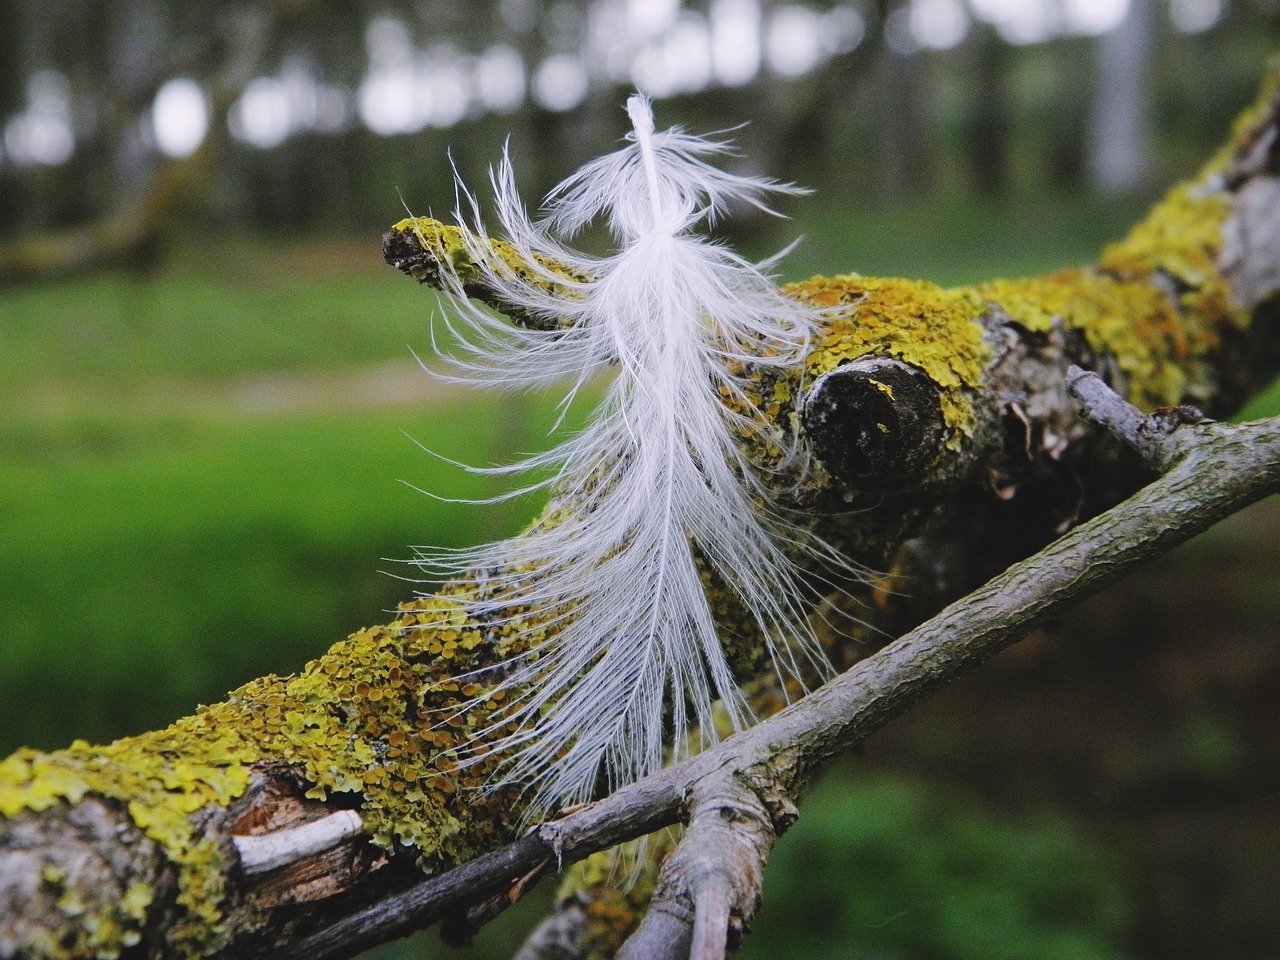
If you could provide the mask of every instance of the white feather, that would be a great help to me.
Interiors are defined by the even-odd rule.
[[[493,178],[503,236],[535,271],[541,259],[556,260],[587,280],[569,282],[558,272],[526,279],[494,262],[474,198],[464,192],[475,257],[496,296],[544,322],[517,329],[467,299],[455,277],[453,292],[466,328],[451,324],[463,343],[453,358],[457,376],[515,389],[571,381],[571,393],[601,370],[617,368],[605,397],[587,428],[549,453],[531,458],[519,467],[553,471],[553,508],[521,536],[473,550],[430,554],[423,564],[438,575],[488,570],[524,620],[551,629],[519,659],[505,666],[502,682],[514,692],[502,722],[519,720],[523,733],[501,737],[508,780],[529,785],[536,813],[589,798],[602,782],[612,788],[658,770],[671,750],[677,755],[714,739],[713,702],[722,700],[735,727],[749,723],[749,711],[727,663],[699,568],[700,561],[735,592],[769,645],[778,671],[793,677],[804,661],[820,659],[805,619],[809,595],[793,556],[799,548],[824,549],[810,534],[793,526],[771,505],[769,488],[734,436],[739,429],[765,430],[763,416],[750,405],[741,365],[792,365],[800,361],[819,315],[780,294],[760,268],[692,231],[732,203],[745,201],[766,209],[762,196],[792,187],[722,172],[707,161],[729,151],[726,144],[673,131],[655,132],[649,102],[637,94],[626,105],[634,127],[627,146],[584,166],[549,195],[545,219],[532,222],[516,191],[511,164],[505,156]],[[603,218],[618,243],[612,256],[590,259],[565,245],[577,231]],[[794,442],[779,432],[770,439],[794,455]]]

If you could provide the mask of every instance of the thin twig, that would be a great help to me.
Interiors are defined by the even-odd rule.
[[[1144,414],[1109,387],[1097,374],[1072,365],[1068,371],[1067,388],[1081,403],[1088,417],[1098,423],[1137,452],[1156,470],[1163,473],[1180,454],[1180,445],[1175,434],[1180,427],[1191,426],[1204,422],[1204,414],[1195,407],[1185,405],[1160,409],[1149,415]]]

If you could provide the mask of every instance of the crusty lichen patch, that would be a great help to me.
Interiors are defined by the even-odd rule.
[[[1179,315],[1177,319],[1190,356],[1200,362],[1218,348],[1223,333],[1247,327],[1250,312],[1232,305],[1228,286],[1220,269],[1225,224],[1231,213],[1231,200],[1225,192],[1186,182],[1174,188],[1125,239],[1104,249],[1098,268],[1123,281],[1152,285],[1167,277],[1172,286],[1172,298]],[[1206,395],[1212,386],[1205,384],[1194,392]],[[1189,373],[1193,380],[1203,377],[1194,367]]]
[[[1044,276],[1022,280],[998,280],[980,285],[976,291],[1027,330],[1047,334],[1056,324],[1079,332],[1097,357],[1112,357],[1124,375],[1131,401],[1147,409],[1180,402],[1187,389],[1188,372],[1194,353],[1190,339],[1166,295],[1148,283],[1123,282],[1094,270],[1068,269]]]
[[[978,294],[994,302],[1027,329],[1043,331],[1055,320],[1083,334],[1094,353],[1113,358],[1125,375],[1130,400],[1146,409],[1185,402],[1205,403],[1216,394],[1216,356],[1224,336],[1246,328],[1251,313],[1233,303],[1222,270],[1224,227],[1234,210],[1226,179],[1228,172],[1270,122],[1280,73],[1272,73],[1257,102],[1237,119],[1231,138],[1193,179],[1176,185],[1122,240],[1105,247],[1094,269],[1068,270],[1029,280],[996,282],[980,285]]]
[[[249,781],[248,752],[231,740],[232,730],[202,741],[200,732],[181,722],[167,729],[96,748],[80,740],[52,755],[23,749],[0,762],[0,815],[11,818],[23,810],[40,811],[62,802],[75,804],[91,792],[124,805],[134,823],[163,849],[167,858],[178,867],[181,889],[177,900],[187,910],[187,919],[175,928],[172,939],[175,955],[195,955],[216,941],[223,862],[214,842],[195,836],[189,815],[210,803],[224,804],[244,791]],[[86,940],[81,944],[61,944],[55,955],[82,955],[86,946],[94,956],[113,957],[138,940],[150,900],[150,886],[134,883],[120,903],[104,909],[78,918],[77,926]],[[61,895],[60,904],[77,898],[72,884]],[[46,886],[64,879],[45,877]]]
[[[1069,269],[1025,280],[985,282],[975,291],[1029,331],[1046,332],[1055,324],[1081,333],[1096,356],[1111,358],[1123,373],[1129,400],[1145,409],[1188,402],[1204,402],[1216,393],[1214,356],[1226,331],[1244,328],[1248,312],[1231,307],[1227,287],[1218,266],[1223,240],[1223,225],[1231,211],[1227,194],[1184,183],[1174,188],[1124,240],[1107,246],[1095,268]]]
[[[246,719],[269,755],[298,766],[313,785],[307,796],[324,800],[331,792],[362,795],[360,810],[370,836],[389,849],[410,848],[426,868],[450,865],[477,853],[519,815],[513,797],[482,791],[496,761],[476,762],[459,770],[457,748],[506,729],[494,716],[507,695],[502,691],[487,691],[479,682],[455,679],[475,665],[477,651],[484,650],[486,663],[515,652],[528,638],[514,638],[514,627],[488,633],[468,618],[458,600],[442,596],[403,603],[400,617],[391,624],[358,631],[288,682],[266,677],[232,694],[226,705]]]
[[[119,957],[123,951],[138,944],[141,940],[140,925],[154,896],[153,887],[142,881],[133,881],[116,902],[104,908],[96,908],[85,901],[80,888],[67,882],[66,870],[47,864],[40,878],[45,891],[54,897],[56,910],[65,917],[75,920],[77,935],[73,938],[44,935],[24,945],[23,957],[40,958],[88,955],[109,958]]]
[[[582,908],[585,920],[580,947],[583,960],[608,960],[616,955],[624,942],[635,930],[646,913],[657,885],[660,864],[674,848],[678,838],[677,830],[665,830],[646,840],[625,844],[618,848],[593,855],[571,866],[565,873],[558,895],[561,902],[572,901]]]

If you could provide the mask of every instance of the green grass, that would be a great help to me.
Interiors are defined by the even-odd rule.
[[[962,793],[928,784],[837,770],[805,799],[801,821],[777,842],[765,880],[764,905],[739,956],[744,959],[831,960],[856,957],[930,958],[941,960],[1117,960],[1129,909],[1118,862],[1061,815],[1015,816],[990,812]]]
[[[218,241],[212,248],[184,247],[155,275],[143,277],[113,273],[33,284],[0,293],[0,390],[8,391],[52,378],[126,384],[158,379],[226,380],[262,371],[296,370],[333,371],[404,355],[409,344],[425,349],[427,324],[435,297],[382,263],[375,237],[362,244],[271,242],[260,239]]]
[[[872,204],[850,215],[847,209],[811,196],[795,203],[796,223],[784,222],[772,232],[789,238],[799,231],[805,237],[785,266],[788,278],[800,278],[812,273],[832,274],[852,271],[873,276],[900,276],[929,280],[947,286],[1000,277],[1018,277],[1091,262],[1105,243],[1121,238],[1147,207],[1147,199],[1113,201],[1070,195],[1038,195],[979,202],[963,197],[888,205]]]
[[[492,492],[486,483],[426,454],[400,432],[421,428],[425,418],[400,407],[393,412],[210,420],[140,416],[78,419],[38,429],[29,422],[0,426],[0,576],[6,602],[0,607],[0,700],[23,707],[3,725],[4,748],[24,742],[52,748],[75,734],[97,739],[147,729],[264,671],[289,672],[353,628],[385,619],[384,611],[413,590],[395,576],[413,576],[410,544],[462,545],[505,533],[521,517],[518,504],[504,511],[440,504],[405,484],[466,497]],[[426,426],[437,433],[445,420],[455,432],[440,445],[465,444],[483,457],[505,432],[493,402],[436,410]],[[534,444],[543,425],[530,423],[514,439],[523,446]]]

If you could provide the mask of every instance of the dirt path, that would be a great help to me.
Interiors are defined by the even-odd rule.
[[[412,360],[395,360],[342,372],[326,373],[284,371],[258,374],[230,382],[211,382],[186,379],[141,381],[133,384],[103,383],[51,379],[29,387],[2,403],[9,413],[41,418],[122,412],[196,416],[285,415],[330,411],[348,412],[413,405],[466,403],[477,388],[450,383],[433,376]]]

